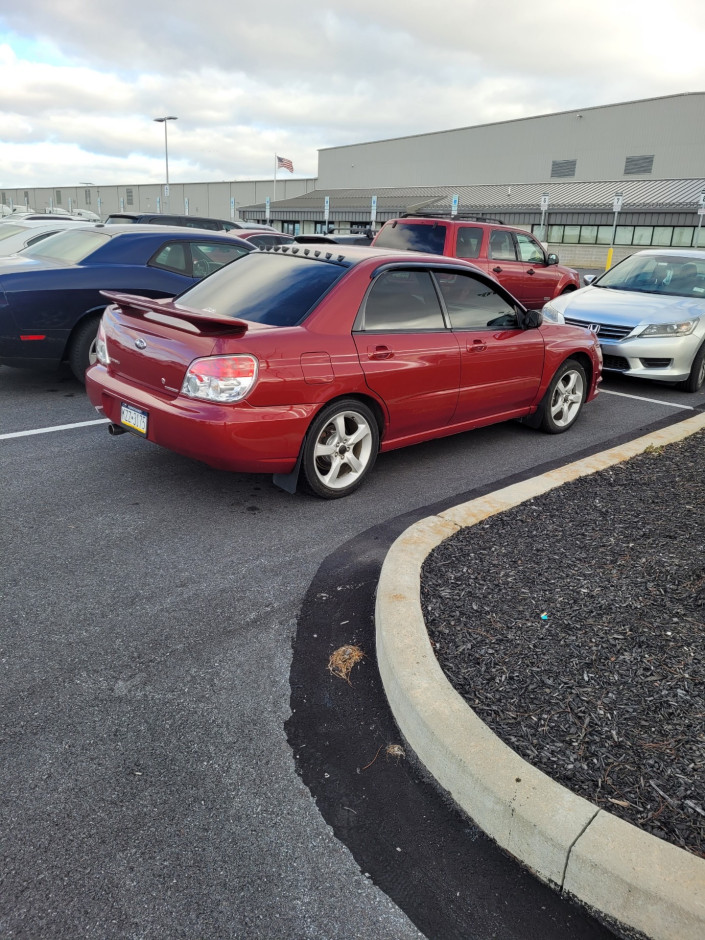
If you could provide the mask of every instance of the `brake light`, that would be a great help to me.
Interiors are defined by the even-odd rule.
[[[224,403],[240,401],[249,393],[256,381],[258,373],[258,359],[249,355],[207,357],[195,360],[190,364],[182,384],[181,394],[192,398]]]
[[[101,320],[99,324],[96,340],[96,355],[99,362],[104,365],[108,365],[110,362],[110,358],[108,354],[106,336],[102,320]]]

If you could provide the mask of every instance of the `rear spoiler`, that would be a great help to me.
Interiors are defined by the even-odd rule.
[[[247,321],[212,312],[212,313],[176,305],[172,299],[158,299],[118,292],[101,290],[100,294],[132,316],[164,323],[175,328],[191,332],[207,332],[211,332],[214,325],[220,331],[242,336],[248,329],[249,325]]]

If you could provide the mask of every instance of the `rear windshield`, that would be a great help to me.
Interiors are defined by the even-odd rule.
[[[107,217],[105,224],[135,224],[139,221],[135,216],[129,216],[111,215]]]
[[[180,295],[175,305],[276,326],[291,326],[302,322],[308,314],[330,288],[345,272],[346,268],[336,264],[288,255],[251,253],[239,261],[217,271]]]
[[[428,224],[399,222],[395,226],[391,224],[385,225],[378,235],[374,243],[375,247],[395,249],[414,250],[435,254],[443,254],[446,235],[446,226],[436,222]]]
[[[21,251],[21,255],[70,263],[77,263],[83,260],[110,240],[110,236],[99,232],[84,229],[78,230],[69,229],[50,236],[34,245],[28,247]]]

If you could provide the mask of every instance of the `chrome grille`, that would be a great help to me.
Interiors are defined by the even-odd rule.
[[[600,323],[597,335],[599,340],[621,340],[628,336],[633,331],[633,327],[627,326]],[[579,327],[588,328],[593,321],[584,321],[573,318],[565,317],[566,324]]]

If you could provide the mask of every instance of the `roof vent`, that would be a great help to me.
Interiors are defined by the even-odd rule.
[[[562,160],[553,160],[551,167],[551,178],[562,178],[575,177],[576,171],[577,159]]]
[[[651,174],[653,167],[654,155],[640,155],[638,156],[627,156],[625,162],[624,171],[624,175],[634,175]]]

